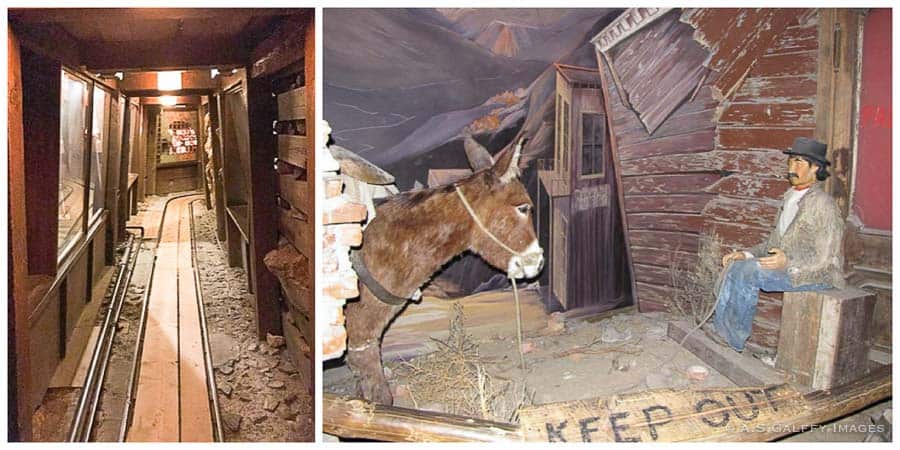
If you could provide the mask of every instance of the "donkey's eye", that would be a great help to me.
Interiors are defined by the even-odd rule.
[[[527,215],[531,210],[531,208],[532,208],[530,204],[522,204],[516,207],[516,208],[519,213],[523,215]]]

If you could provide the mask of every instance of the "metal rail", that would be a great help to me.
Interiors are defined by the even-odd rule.
[[[208,393],[210,400],[211,418],[212,420],[214,441],[219,442],[224,441],[224,436],[221,419],[217,394],[217,389],[211,355],[211,350],[209,345],[208,330],[206,319],[203,294],[199,273],[199,266],[197,260],[197,256],[195,235],[194,212],[193,204],[204,199],[198,199],[190,202],[189,206],[190,218],[191,253],[195,283],[195,289],[198,301],[198,308],[201,330],[201,337],[205,363]]]
[[[135,235],[130,233],[125,254],[120,262],[109,306],[96,343],[86,377],[69,431],[68,442],[85,442],[89,440],[93,426],[100,394],[109,360],[121,308],[140,250],[140,241],[137,251],[133,253]],[[141,241],[143,241],[144,230],[140,227]]]

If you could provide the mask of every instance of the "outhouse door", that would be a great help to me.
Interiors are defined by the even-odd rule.
[[[568,238],[570,249],[568,260],[568,298],[565,309],[589,307],[602,310],[610,309],[627,303],[628,270],[615,181],[614,167],[610,153],[610,139],[601,90],[596,88],[576,88],[572,90],[571,137],[571,157]]]

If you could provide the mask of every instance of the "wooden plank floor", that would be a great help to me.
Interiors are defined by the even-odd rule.
[[[191,254],[190,215],[189,203],[201,196],[189,196],[171,200],[166,211],[156,252],[156,261],[150,289],[148,311],[131,427],[128,431],[126,440],[136,442],[174,442],[179,441],[208,442],[213,440],[197,298]]]

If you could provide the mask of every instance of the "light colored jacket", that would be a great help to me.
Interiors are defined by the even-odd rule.
[[[797,215],[786,230],[783,236],[777,231],[777,225],[783,212],[783,204],[775,219],[775,226],[766,241],[748,250],[756,257],[765,257],[770,248],[779,248],[783,250],[787,258],[787,271],[793,286],[821,283],[828,284],[839,289],[844,288],[842,245],[844,225],[840,212],[832,197],[821,188],[819,183],[815,183],[799,202]],[[782,197],[786,201],[790,190]]]

